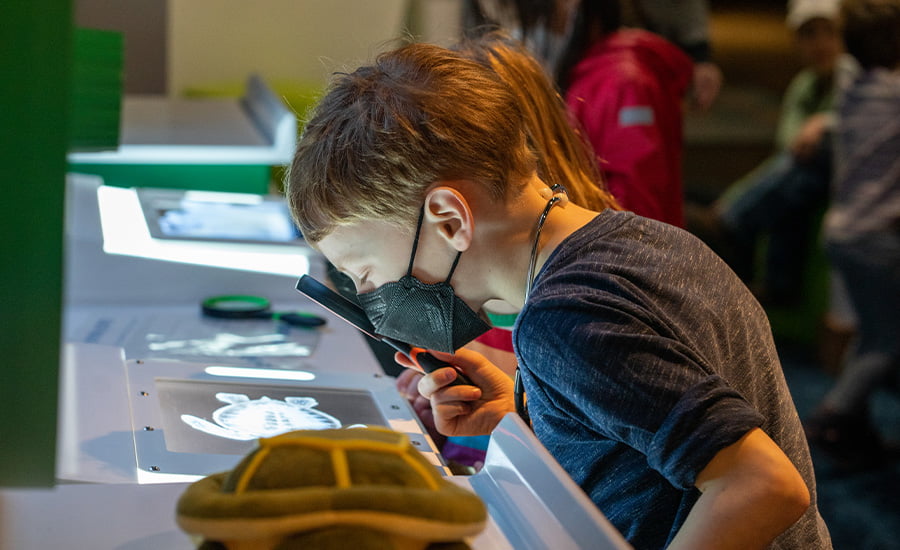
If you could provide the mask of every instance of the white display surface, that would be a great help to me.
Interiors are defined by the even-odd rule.
[[[174,521],[175,503],[186,485],[180,484],[148,485],[119,484],[61,484],[52,489],[42,490],[0,490],[0,550],[86,549],[97,550],[192,550],[197,549],[189,537],[178,528]]]
[[[176,503],[188,484],[172,483],[159,485],[140,485],[78,484],[60,485],[50,490],[0,490],[0,550],[28,550],[64,548],[102,550],[195,550],[196,546],[186,534],[179,529],[174,520]],[[474,550],[514,550],[492,517],[483,532],[468,542]],[[467,478],[454,477],[449,479],[464,487],[469,487]],[[572,547],[556,546],[561,550]]]
[[[433,443],[423,430],[409,407],[396,391],[390,379],[383,375],[368,348],[331,350],[332,354],[345,358],[352,357],[354,370],[342,370],[340,362],[321,368],[315,368],[318,352],[301,368],[290,370],[249,368],[243,369],[200,362],[187,362],[162,359],[126,359],[125,349],[97,344],[70,343],[65,346],[62,369],[57,466],[57,476],[60,480],[99,483],[155,483],[190,480],[232,467],[250,448],[246,446],[230,450],[205,452],[179,449],[165,440],[166,415],[162,405],[160,387],[182,381],[181,386],[226,384],[229,392],[258,399],[264,394],[278,400],[280,396],[309,397],[325,393],[364,394],[376,409],[349,416],[347,405],[323,403],[355,423],[370,421],[407,434],[434,465],[446,473],[443,463],[435,453]],[[198,432],[190,439],[202,446],[214,438]],[[323,339],[331,344],[336,335]],[[208,400],[216,391],[206,391]],[[189,426],[182,426],[182,432],[190,432]],[[216,422],[210,413],[205,420]]]
[[[365,387],[383,371],[360,333],[294,290],[297,277],[308,271],[320,277],[324,275],[323,259],[311,249],[299,245],[189,241],[168,241],[192,249],[187,262],[170,256],[130,255],[139,240],[124,238],[130,227],[147,227],[136,199],[128,203],[134,208],[126,209],[121,201],[103,201],[105,195],[137,199],[134,190],[104,187],[97,177],[71,176],[67,191],[67,262],[64,322],[63,399],[61,403],[59,477],[68,480],[108,483],[133,483],[148,475],[137,469],[126,365],[140,361],[165,363],[173,360],[290,373],[310,372],[323,379],[330,375],[345,377],[341,387]],[[213,295],[258,295],[269,299],[273,311],[298,311],[323,316],[328,323],[316,329],[295,328],[271,319],[213,319],[202,315],[200,303]],[[282,259],[295,264],[279,274],[265,268]],[[199,257],[218,259],[220,265],[198,265]],[[178,379],[179,373],[159,367],[159,375]],[[409,410],[405,419],[418,429]],[[189,369],[181,369],[184,377],[197,374]],[[123,250],[109,243],[121,243]],[[151,476],[154,482],[163,476]]]
[[[155,145],[188,146],[202,145],[249,146],[259,147],[269,145],[266,140],[253,125],[238,102],[227,99],[193,99],[171,98],[148,95],[130,95],[123,98],[123,115],[134,121],[135,125],[125,125],[120,139],[121,145]]]
[[[317,256],[308,247],[299,245],[229,242],[200,240],[153,238],[136,190],[105,186],[101,186],[97,191],[100,209],[99,213],[103,235],[103,250],[108,254],[132,256],[192,265],[200,265],[273,274],[296,278],[310,270],[310,256]]]
[[[171,450],[160,443],[167,421],[185,432],[193,428],[177,424],[187,416],[197,417],[208,435],[215,435],[213,424],[233,434],[248,424],[245,420],[235,422],[212,411],[247,402],[267,404],[263,397],[300,409],[305,420],[373,418],[373,413],[328,403],[337,389],[368,393],[390,428],[407,434],[437,469],[447,471],[408,405],[393,388],[358,331],[324,311],[330,322],[319,330],[310,354],[270,365],[173,361],[171,357],[154,357],[145,337],[147,318],[180,318],[186,326],[204,321],[197,316],[198,302],[211,294],[231,292],[267,293],[275,308],[317,308],[292,289],[297,278],[103,253],[96,202],[89,194],[73,193],[76,205],[68,211],[68,295],[64,319],[66,335],[61,370],[57,465],[59,484],[51,489],[0,489],[0,550],[71,548],[99,550],[189,550],[195,543],[175,525],[175,505],[185,486],[186,475],[195,480],[198,474],[194,464],[183,470],[174,462],[164,462]],[[472,477],[452,476],[448,479],[479,494],[491,515],[486,530],[469,542],[473,550],[572,549],[624,550],[628,545],[536,439],[528,427],[512,413],[493,431],[484,468]],[[156,391],[190,386],[175,402],[218,401],[200,411],[184,411],[166,421]],[[226,469],[241,458],[238,454],[211,453],[218,456],[215,469]],[[326,412],[328,417],[309,412],[314,408]],[[216,380],[209,388],[195,383]],[[198,452],[201,463],[211,455]]]
[[[237,369],[208,364],[150,359],[127,361],[125,365],[128,382],[127,391],[131,414],[130,428],[134,436],[139,481],[148,482],[171,475],[205,475],[229,469],[254,448],[254,440],[259,437],[269,437],[294,429],[331,429],[362,425],[383,426],[405,434],[430,462],[445,475],[449,474],[434,445],[416,419],[414,412],[396,390],[392,378],[376,373],[354,373],[335,368],[312,371],[265,369]],[[295,374],[305,375],[298,380]]]
[[[67,179],[66,216],[66,255],[65,298],[68,311],[74,306],[168,305],[179,306],[196,303],[206,297],[223,294],[252,294],[266,297],[277,307],[295,307],[305,301],[294,289],[297,278],[306,272],[320,279],[325,274],[323,257],[308,247],[291,244],[272,244],[155,239],[151,236],[136,190],[104,186],[101,177],[71,173]]]

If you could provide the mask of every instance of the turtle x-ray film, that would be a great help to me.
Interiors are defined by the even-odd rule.
[[[255,440],[261,437],[270,437],[289,431],[305,429],[331,429],[349,427],[356,425],[388,425],[372,394],[365,390],[294,385],[289,386],[185,379],[156,379],[155,384],[159,400],[166,449],[171,452],[245,455],[253,448]]]
[[[133,438],[140,484],[181,481],[230,469],[253,448],[257,439],[297,429],[349,428],[355,425],[382,426],[405,433],[436,467],[444,471],[444,465],[411,407],[395,388],[393,378],[373,373],[341,373],[326,368],[304,372],[302,362],[294,369],[283,369],[225,366],[207,362],[188,362],[166,358],[126,359],[126,371]]]

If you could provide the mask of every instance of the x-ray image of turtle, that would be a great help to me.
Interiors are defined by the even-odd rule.
[[[330,429],[339,428],[343,425],[340,420],[324,412],[314,409],[319,404],[313,397],[285,397],[283,401],[269,398],[265,396],[252,401],[246,394],[220,392],[215,394],[216,399],[227,404],[211,413],[214,423],[202,418],[186,414],[181,415],[181,420],[195,429],[219,437],[242,441],[278,435],[289,431],[305,429]]]

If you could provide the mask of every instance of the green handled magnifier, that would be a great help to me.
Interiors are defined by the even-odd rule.
[[[323,317],[305,312],[275,312],[271,310],[271,304],[268,299],[260,296],[244,295],[224,295],[207,298],[201,302],[201,310],[205,316],[224,319],[269,319],[281,321],[295,327],[306,328],[315,328],[323,325],[327,322]]]

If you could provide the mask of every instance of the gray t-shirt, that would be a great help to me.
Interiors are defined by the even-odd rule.
[[[688,232],[631,213],[607,211],[573,234],[556,249],[538,274],[532,293],[514,328],[514,342],[535,434],[600,509],[636,548],[664,548],[671,540],[701,493],[694,486],[695,478],[717,452],[759,426],[789,455],[808,484],[814,502],[804,517],[779,538],[774,548],[830,549],[830,538],[815,504],[815,480],[806,440],[780,366],[766,315],[752,295],[721,259]]]

